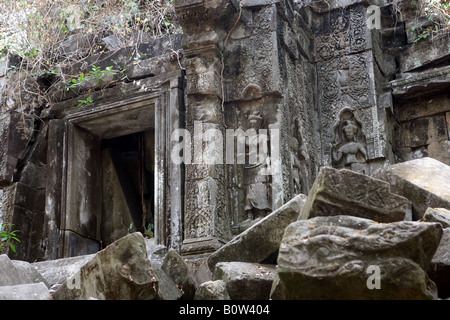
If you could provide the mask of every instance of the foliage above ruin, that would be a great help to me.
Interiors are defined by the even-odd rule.
[[[12,66],[25,72],[32,77],[47,75],[59,75],[63,81],[71,80],[76,75],[64,74],[63,70],[65,66],[79,62],[91,55],[128,46],[134,46],[166,35],[183,32],[175,21],[174,0],[20,0],[16,1],[8,0],[0,0],[0,52],[7,55],[14,54],[21,58],[20,66]]]

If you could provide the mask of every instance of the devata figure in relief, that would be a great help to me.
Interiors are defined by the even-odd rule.
[[[291,130],[292,134],[289,138],[289,142],[291,159],[292,185],[292,190],[295,195],[302,193],[307,194],[309,190],[308,179],[308,169],[309,157],[302,136],[300,119],[296,118],[292,126]]]
[[[272,209],[269,199],[269,181],[270,177],[267,174],[267,165],[270,161],[267,150],[267,139],[262,139],[260,134],[250,135],[246,141],[246,159],[250,160],[244,166],[245,201],[245,205],[244,209],[248,219],[244,221],[239,225],[242,230],[247,228],[268,214]],[[253,129],[257,133],[261,127],[263,120],[262,116],[258,110],[253,110],[248,116],[248,125],[250,130]],[[257,159],[256,163],[251,162],[250,159]],[[266,152],[261,152],[261,148],[264,148]]]
[[[342,119],[337,128],[337,133],[336,137],[338,141],[332,145],[332,154],[333,166],[339,168],[345,168],[353,170],[360,164],[365,163],[367,159],[367,152],[364,141],[364,137],[360,131],[359,125],[353,116],[349,119]]]

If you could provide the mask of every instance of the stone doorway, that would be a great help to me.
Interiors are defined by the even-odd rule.
[[[57,198],[52,193],[48,193],[46,211],[49,218],[55,217],[53,221],[49,221],[49,228],[58,234],[62,244],[56,253],[56,257],[67,257],[93,253],[129,233],[137,231],[152,231],[157,243],[176,248],[181,246],[183,229],[183,216],[184,176],[178,165],[174,166],[169,160],[171,144],[167,137],[180,123],[178,119],[181,105],[177,89],[176,94],[161,92],[136,97],[69,113],[62,120],[53,120],[53,136],[58,137],[55,142],[50,143],[50,153],[59,156],[58,150],[62,148],[61,163],[61,180],[55,179],[56,184],[50,188],[57,195],[56,185],[61,182],[61,209],[51,203],[58,203]]]
[[[100,225],[100,238],[103,245],[108,245],[131,231],[140,231],[150,237],[154,236],[154,166],[155,150],[154,146],[155,130],[148,130],[114,138],[102,140],[102,209]]]

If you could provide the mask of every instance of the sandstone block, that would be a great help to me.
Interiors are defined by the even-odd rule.
[[[446,298],[450,297],[450,228],[445,228],[443,234],[442,238],[435,254],[433,257],[428,274],[431,280],[436,283],[438,291],[438,296],[441,298]]]
[[[276,273],[276,269],[275,265],[262,264],[239,262],[223,262],[217,264],[214,274],[214,279],[219,280],[223,280],[226,284],[227,292],[232,300],[267,300],[269,299],[271,287]]]
[[[289,224],[297,219],[301,211],[306,200],[306,196],[300,193],[290,201],[261,220],[234,238],[211,255],[208,260],[208,264],[211,271],[214,271],[215,266],[218,262],[237,261],[247,262],[268,263],[275,262],[280,244],[283,236],[284,230]]]
[[[377,223],[371,220],[349,216],[334,216],[330,217],[319,217],[295,222],[288,226],[282,241],[278,258],[278,272],[273,284],[271,295],[271,299],[437,299],[436,285],[430,280],[425,272],[437,248],[442,235],[442,227],[437,223],[429,223],[406,221],[387,223]],[[372,285],[379,285],[375,289]]]
[[[386,181],[391,184],[391,191],[407,198],[412,202],[412,209],[413,221],[422,218],[428,207],[435,208],[444,208],[450,210],[450,189],[448,186],[450,179],[450,166],[432,158],[426,157],[392,165],[377,171],[371,176],[375,178]]]
[[[425,213],[424,216],[424,221],[429,222],[437,222],[441,224],[443,228],[449,228],[450,226],[450,210],[449,210],[442,208],[428,208]]]
[[[195,295],[194,300],[230,300],[229,296],[226,289],[226,283],[220,279],[215,281],[208,281],[201,284],[197,289]]]
[[[101,300],[136,300],[177,299],[181,296],[181,292],[164,272],[158,268],[154,268],[148,258],[144,239],[141,233],[136,232],[119,239],[98,253],[84,265],[60,287],[54,292],[53,297],[58,300],[73,300],[94,298]]]
[[[165,257],[161,268],[166,274],[170,276],[175,283],[178,288],[183,292],[182,299],[193,299],[195,294],[195,283],[190,273],[189,269],[187,265],[181,256],[173,249],[169,249]]]
[[[409,208],[409,201],[405,198],[395,194],[391,193],[389,185],[385,182],[346,169],[338,170],[326,167],[321,169],[310,192],[306,203],[301,214],[300,219],[306,219],[318,216],[326,216],[347,215],[370,219],[380,222],[390,222],[403,220]]]
[[[34,283],[32,284],[25,284],[10,286],[0,286],[0,300],[50,300],[51,298],[49,290],[44,283]]]

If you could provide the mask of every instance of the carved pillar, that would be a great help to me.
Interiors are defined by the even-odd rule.
[[[381,62],[377,36],[379,31],[375,29],[369,30],[367,23],[367,4],[363,2],[358,2],[350,6],[342,9],[337,3],[333,3],[332,10],[314,12],[317,20],[321,22],[315,32],[315,59],[317,67],[318,81],[318,109],[320,121],[321,141],[320,166],[340,166],[340,160],[333,158],[334,154],[338,154],[339,145],[345,138],[338,136],[344,133],[342,124],[349,121],[342,118],[343,114],[351,114],[355,122],[360,123],[359,134],[362,138],[351,137],[352,143],[358,143],[362,145],[361,150],[366,150],[367,154],[360,152],[353,160],[358,159],[360,165],[352,165],[360,172],[369,174],[387,162],[391,157],[392,148],[389,144],[389,137],[384,124],[386,116],[384,108],[381,104],[379,97],[380,87],[383,81],[379,67]]]
[[[231,21],[235,21],[237,11],[235,5],[229,0],[177,0],[176,5],[177,19],[183,27],[184,33],[183,45],[186,59],[186,128],[192,136],[193,148],[191,163],[186,165],[185,173],[186,177],[185,210],[185,237],[182,248],[183,255],[188,255],[211,252],[216,250],[230,238],[229,218],[226,212],[226,184],[223,148],[219,144],[214,145],[219,155],[212,164],[206,160],[211,146],[204,137],[207,132],[215,132],[218,139],[225,136],[225,125],[222,107],[222,61],[221,48]]]

